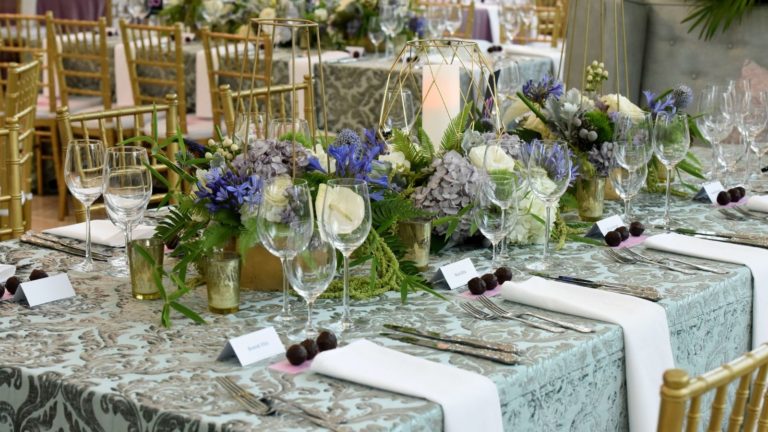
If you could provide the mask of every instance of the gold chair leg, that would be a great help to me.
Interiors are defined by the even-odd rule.
[[[55,175],[57,184],[58,200],[58,217],[60,221],[63,221],[68,212],[67,205],[67,189],[64,178],[63,171],[62,149],[59,140],[58,131],[54,122],[50,127],[50,141],[52,149],[52,153]]]
[[[36,131],[34,135],[35,144],[34,147],[35,160],[36,172],[37,194],[43,195],[43,153],[42,155],[43,147],[43,143],[42,134]]]

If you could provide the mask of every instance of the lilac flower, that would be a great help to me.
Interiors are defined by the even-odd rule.
[[[559,98],[563,95],[564,90],[563,83],[557,80],[553,77],[549,75],[545,75],[541,81],[535,83],[533,80],[528,80],[523,87],[523,94],[532,101],[541,105],[550,97]]]
[[[258,175],[241,175],[229,169],[213,168],[204,175],[203,181],[198,182],[198,189],[195,193],[198,202],[205,202],[205,206],[212,214],[224,210],[239,212],[243,205],[254,206],[260,201],[262,181]]]
[[[677,109],[673,95],[671,93],[666,95],[663,99],[657,100],[655,93],[649,90],[646,90],[642,92],[644,96],[649,109],[654,116],[662,111],[666,111],[674,114]]]

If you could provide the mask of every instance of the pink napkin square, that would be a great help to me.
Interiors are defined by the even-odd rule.
[[[292,365],[286,358],[267,367],[276,371],[286,373],[293,375],[298,374],[304,372],[310,368],[312,361],[310,360],[306,361],[300,365],[296,366]]]

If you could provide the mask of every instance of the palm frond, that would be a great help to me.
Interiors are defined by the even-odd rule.
[[[743,17],[755,4],[757,0],[732,0],[728,1],[720,0],[688,0],[696,3],[691,12],[681,23],[690,23],[688,31],[691,32],[699,28],[699,39],[710,40],[719,32],[725,32],[736,21],[740,22]]]

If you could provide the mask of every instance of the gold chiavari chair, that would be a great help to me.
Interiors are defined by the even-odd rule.
[[[221,126],[223,121],[224,106],[220,99],[219,85],[228,84],[235,90],[241,90],[240,85],[244,88],[265,87],[271,85],[272,55],[272,44],[268,36],[258,36],[254,35],[246,36],[212,32],[206,27],[201,32],[206,61],[211,97],[214,126]]]
[[[229,135],[235,130],[236,122],[236,112],[263,111],[267,117],[264,121],[268,122],[272,118],[284,118],[291,117],[292,97],[300,91],[304,96],[303,118],[307,120],[311,131],[315,131],[316,121],[312,108],[313,88],[310,77],[305,75],[303,82],[295,84],[286,84],[232,91],[229,85],[225,84],[219,87],[220,95],[223,107],[224,122]],[[260,103],[262,108],[257,107]]]
[[[175,135],[177,131],[178,107],[178,97],[174,94],[170,94],[165,97],[164,103],[114,109],[96,112],[88,112],[76,114],[70,114],[66,106],[58,110],[57,118],[61,136],[65,142],[69,142],[73,137],[73,130],[78,129],[84,131],[84,139],[91,139],[89,132],[95,129],[100,130],[96,138],[103,140],[106,147],[117,145],[129,139],[140,136],[146,136],[144,130],[152,128],[151,121],[154,114],[164,119],[157,126],[157,136],[151,136],[158,142]],[[150,162],[153,168],[159,172],[164,174],[171,188],[175,189],[179,182],[178,174],[169,169],[155,158],[150,156]],[[166,147],[157,150],[170,160],[174,162],[179,148],[177,140],[169,140]],[[76,202],[76,218],[79,222],[84,220],[85,210],[81,203]],[[164,192],[155,194],[150,198],[150,203],[157,203],[165,196]],[[142,145],[151,150],[152,142],[137,140],[130,145]],[[96,204],[91,207],[92,211],[104,210],[103,204]],[[114,133],[107,132],[114,127]],[[161,135],[164,126],[164,137]]]
[[[52,12],[47,12],[46,17],[48,51],[50,60],[54,67],[58,86],[60,105],[67,107],[72,114],[85,111],[108,110],[112,108],[112,82],[107,41],[106,21],[103,17],[97,21],[88,21],[54,18]],[[57,177],[58,185],[59,217],[63,217],[67,211],[67,191],[62,174],[61,178]],[[61,141],[62,155],[67,142]],[[82,135],[81,131],[75,131],[76,135]],[[91,131],[94,135],[99,131]]]
[[[522,26],[520,31],[515,37],[515,42],[524,44],[535,42],[544,42],[548,43],[553,47],[557,47],[560,42],[564,39],[567,16],[568,4],[567,0],[537,0],[536,4],[530,7],[535,18],[535,26],[532,30],[533,20],[531,24]],[[506,35],[502,27],[501,36],[501,42],[505,43],[506,39]],[[502,2],[502,9],[508,7]],[[533,36],[531,34],[534,29]],[[503,9],[502,16],[504,16]]]
[[[460,2],[457,4],[452,0],[433,0],[431,1],[418,1],[417,4],[418,8],[426,11],[427,8],[434,7],[446,7],[450,5],[455,5],[460,7],[462,13],[463,21],[462,28],[452,35],[457,38],[472,39],[475,15],[475,8],[474,1]]]
[[[163,102],[162,94],[174,93],[178,95],[179,126],[186,137],[196,141],[203,141],[212,136],[213,124],[211,120],[199,118],[192,114],[187,114],[187,98],[181,22],[170,26],[154,26],[138,24],[129,24],[120,20],[120,31],[124,42],[126,58],[135,106]]]
[[[768,375],[768,344],[764,344],[756,349],[718,368],[691,379],[685,370],[673,369],[664,372],[664,383],[661,389],[661,409],[658,426],[658,432],[682,432],[684,425],[687,431],[700,431],[702,397],[710,391],[715,390],[707,431],[712,432],[726,430],[730,432],[742,431],[751,432],[755,430],[762,432],[768,431],[768,400],[766,396],[766,379]],[[728,420],[725,419],[729,386],[738,380],[738,384]]]
[[[0,152],[0,166],[3,172],[0,177],[0,203],[9,201],[8,216],[0,216],[0,229],[10,228],[12,237],[31,228],[31,198],[34,128],[37,105],[37,87],[40,63],[36,60],[26,64],[13,67],[8,70],[8,79],[4,109],[6,117],[3,125],[8,131],[4,145]],[[18,195],[18,206],[15,202]],[[4,139],[0,138],[0,144]]]

